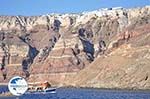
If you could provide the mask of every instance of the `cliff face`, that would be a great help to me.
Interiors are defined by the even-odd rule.
[[[114,55],[122,55],[116,50],[125,44],[130,43],[134,46],[135,51],[139,48],[138,45],[143,47],[143,46],[148,46],[150,43],[149,39],[150,27],[150,7],[148,6],[142,8],[126,9],[121,8],[103,9],[99,10],[90,12],[86,12],[79,14],[63,14],[65,15],[56,14],[37,16],[26,17],[22,16],[0,16],[0,26],[1,42],[5,43],[9,50],[8,52],[10,56],[9,61],[10,61],[6,67],[7,71],[7,80],[4,81],[2,77],[0,78],[0,82],[7,82],[12,76],[16,75],[20,75],[25,76],[28,72],[30,75],[28,81],[37,81],[48,80],[57,83],[61,83],[71,78],[76,78],[75,83],[79,80],[80,76],[80,72],[76,77],[76,73],[83,69],[83,72],[87,70],[83,68],[93,68],[91,65],[97,63],[97,61],[101,63],[101,57],[104,56],[100,54],[99,43],[102,39],[106,44],[106,50],[105,54],[108,55],[105,61],[110,59],[114,59],[111,55],[109,58],[109,53],[117,53]],[[29,63],[23,72],[22,60],[25,60]],[[126,65],[115,64],[121,68],[122,68]],[[100,66],[98,62],[95,68]],[[122,51],[127,51],[124,47]],[[91,86],[96,86],[90,82]],[[144,47],[147,51],[148,48],[149,47]],[[90,73],[86,76],[90,77]],[[86,83],[89,79],[85,79]],[[84,85],[84,81],[80,83]],[[97,72],[101,72],[101,68],[100,70]],[[88,87],[90,84],[87,84]],[[104,73],[106,72],[104,69]],[[94,75],[94,77],[98,74]],[[94,82],[97,84],[98,82]]]
[[[146,29],[147,26],[142,26],[132,30],[133,31],[135,31],[140,34],[139,36],[132,38],[127,42],[123,44],[116,48],[112,49],[113,50],[109,53],[104,54],[106,55],[102,55],[98,58],[86,68],[78,72],[78,74],[70,78],[66,84],[73,85],[71,86],[86,87],[105,88],[116,88],[139,89],[149,89],[150,87],[150,61],[150,29],[149,31],[150,26]],[[143,30],[145,31],[140,31]]]

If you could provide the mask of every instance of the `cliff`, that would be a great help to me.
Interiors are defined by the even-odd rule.
[[[27,77],[28,81],[41,81],[48,80],[56,84],[63,84],[80,86],[101,87],[121,87],[138,86],[137,79],[135,78],[141,78],[143,71],[142,73],[141,69],[147,71],[144,77],[146,77],[145,85],[140,85],[142,86],[138,88],[149,88],[148,82],[149,72],[150,68],[148,64],[149,58],[147,58],[140,60],[142,55],[148,55],[144,57],[149,57],[149,50],[148,52],[150,41],[149,42],[150,25],[150,6],[140,8],[126,9],[122,8],[102,9],[90,12],[85,12],[78,14],[49,14],[41,16],[32,16],[28,17],[22,16],[0,16],[0,26],[1,42],[5,43],[6,47],[10,50],[8,51],[9,55],[8,62],[5,68],[7,69],[7,79],[4,81],[1,75],[0,82],[7,82],[12,76],[19,75]],[[99,43],[102,39],[106,44],[106,48],[104,54],[100,52]],[[132,72],[137,71],[137,73],[131,73],[131,74],[126,71],[129,67],[133,68]],[[21,66],[23,60],[27,61],[27,66]],[[112,83],[104,85],[107,80]],[[135,80],[130,79],[132,74]],[[111,79],[117,75],[118,75],[116,79]],[[114,65],[108,64],[108,60],[109,61]],[[130,55],[132,51],[135,56]],[[126,76],[125,79],[121,77]],[[138,65],[141,64],[141,68]],[[145,62],[143,64],[140,62]],[[72,80],[75,82],[70,82]],[[129,49],[125,47],[129,47]],[[134,63],[138,63],[134,65]],[[143,51],[144,49],[145,53]]]

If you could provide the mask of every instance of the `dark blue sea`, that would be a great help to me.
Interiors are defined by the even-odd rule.
[[[114,90],[102,89],[98,89],[82,88],[58,88],[56,91],[56,93],[42,94],[26,94],[19,97],[14,96],[8,97],[0,97],[0,99],[150,99],[150,91],[139,91],[123,90]],[[0,93],[8,91],[8,88],[5,86],[1,86],[0,89]]]

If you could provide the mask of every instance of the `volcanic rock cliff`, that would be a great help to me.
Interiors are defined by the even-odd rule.
[[[54,84],[62,84],[80,86],[93,87],[97,87],[118,88],[127,87],[150,88],[149,78],[150,74],[149,72],[150,68],[149,62],[150,60],[150,34],[150,6],[145,6],[147,7],[130,9],[118,8],[102,9],[95,11],[89,12],[85,12],[78,14],[51,14],[40,16],[0,16],[0,42],[5,44],[5,46],[8,50],[7,61],[5,61],[7,73],[7,78],[5,81],[1,75],[0,77],[0,82],[7,82],[12,76],[18,75],[26,77],[29,82],[36,81],[42,81],[47,80]],[[104,41],[105,45],[104,52],[100,50],[100,41]]]

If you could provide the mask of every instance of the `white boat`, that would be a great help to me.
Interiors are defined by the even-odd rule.
[[[47,88],[47,89],[35,91],[27,91],[26,94],[45,94],[52,93],[56,93],[56,88]]]
[[[29,87],[26,93],[29,94],[39,94],[43,93],[41,94],[52,93],[56,93],[56,89],[58,88],[52,87],[51,86],[48,82],[43,82],[45,83],[37,82],[39,83],[35,82],[37,83],[31,83],[30,82]]]

